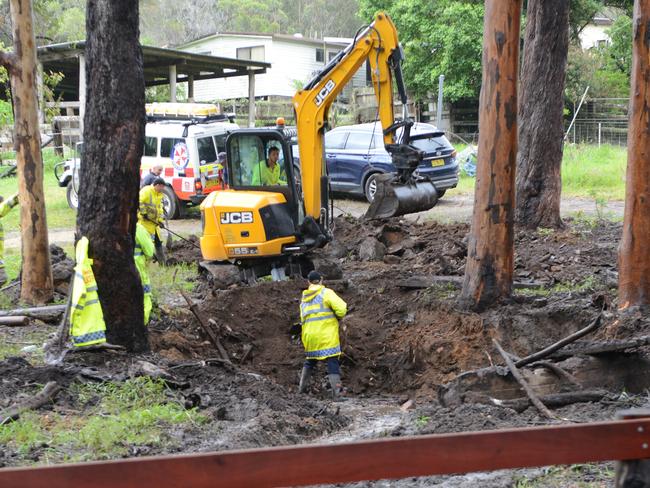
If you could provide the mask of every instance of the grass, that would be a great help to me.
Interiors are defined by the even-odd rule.
[[[9,338],[4,337],[0,342],[0,361],[12,356],[22,356],[28,354],[28,360],[33,364],[43,363],[44,353],[41,346],[46,342],[50,331],[45,328],[41,328],[43,329],[31,331],[27,333],[13,335]],[[37,350],[31,353],[24,353],[21,350],[26,346],[32,344],[38,346]]]
[[[177,285],[181,287],[184,291],[190,292],[194,288],[194,284],[197,274],[197,270],[196,265],[188,264],[180,264],[172,266],[161,266],[150,262],[148,265],[148,271],[152,286],[152,296],[154,303],[165,303],[168,296],[178,296]]]
[[[170,398],[169,391],[164,382],[146,377],[140,377],[120,383],[84,384],[72,384],[70,394],[77,399],[78,408],[83,409],[83,413],[62,415],[57,413],[42,415],[27,411],[19,420],[0,427],[0,444],[25,456],[35,449],[46,448],[48,460],[52,462],[69,462],[120,457],[128,455],[130,448],[137,446],[150,446],[172,445],[175,441],[165,433],[165,427],[188,424],[196,426],[206,423],[209,419],[193,409],[187,410],[174,398]]]
[[[625,178],[627,151],[625,147],[606,145],[599,146],[591,145],[565,145],[562,167],[562,193],[563,197],[580,198],[594,200],[601,206],[609,200],[624,200],[625,188]],[[457,188],[453,190],[453,194],[472,194],[474,190],[475,179],[462,174]],[[465,145],[460,145],[456,148],[460,152]]]
[[[74,228],[75,224],[76,214],[73,210],[68,207],[66,196],[66,189],[59,187],[56,179],[54,175],[54,165],[64,159],[57,156],[53,150],[47,149],[43,151],[44,167],[44,189],[48,227],[50,229]],[[20,213],[17,207],[3,218],[2,223],[6,232],[19,231]],[[0,179],[0,195],[6,197],[18,191],[18,187],[17,176]],[[5,153],[0,156],[5,159],[14,156],[10,153]]]

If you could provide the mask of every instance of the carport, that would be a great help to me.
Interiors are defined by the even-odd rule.
[[[248,76],[249,125],[254,126],[254,107],[255,75],[264,73],[272,64],[263,62],[228,58],[149,46],[142,46],[145,82],[146,87],[170,84],[170,101],[175,102],[177,95],[177,84],[186,82],[188,86],[188,100],[193,101],[194,81],[239,76]],[[55,89],[55,94],[61,96],[65,104],[78,105],[81,124],[83,120],[86,90],[85,63],[85,41],[54,44],[38,47],[39,72],[60,72],[64,77]],[[215,99],[219,98],[215,93]]]

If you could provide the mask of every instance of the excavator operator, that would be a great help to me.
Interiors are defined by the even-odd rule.
[[[280,149],[276,146],[271,146],[268,151],[268,157],[266,160],[262,160],[253,168],[252,185],[259,186],[266,186],[287,185],[286,179],[286,175],[279,161]]]

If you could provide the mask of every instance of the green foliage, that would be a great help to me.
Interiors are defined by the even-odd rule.
[[[632,31],[633,33],[632,19],[626,15],[622,15],[617,18],[608,32],[612,42],[604,49],[605,61],[606,67],[613,71],[617,71],[626,75],[628,80],[631,73],[632,57]]]
[[[371,0],[360,0],[360,10],[368,19],[378,10],[386,9],[396,25],[400,39],[405,49],[404,75],[407,87],[416,99],[421,99],[434,90],[437,85],[439,75],[445,75],[444,94],[448,101],[478,97],[481,83],[481,70],[483,15],[484,8],[481,2],[473,2],[465,0],[446,0],[426,1],[398,0],[394,2]]]

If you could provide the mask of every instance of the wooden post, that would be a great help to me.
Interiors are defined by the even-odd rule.
[[[170,96],[170,102],[177,102],[177,70],[175,65],[171,65],[173,66],[169,66],[169,74]]]
[[[616,471],[615,488],[627,488],[646,487],[650,486],[650,459],[634,459],[632,460],[620,461],[616,463]],[[650,415],[650,409],[631,409],[620,412],[616,415],[617,420],[642,419],[647,419]],[[641,446],[650,451],[650,445],[645,443]],[[637,427],[639,434],[643,434],[643,427]]]
[[[633,51],[631,81],[631,97],[629,115],[628,142],[628,156],[626,180],[626,193],[623,232],[619,250],[619,300],[620,308],[650,304],[650,254],[647,247],[650,239],[650,66],[650,48],[648,38],[650,34],[650,0],[636,0],[634,8],[633,25]]]
[[[248,108],[249,112],[248,115],[248,119],[249,127],[255,127],[255,75],[253,71],[249,70],[248,75]]]
[[[192,103],[193,101],[194,103],[194,75],[188,75],[188,102]]]
[[[514,247],[513,242],[513,229],[515,194],[514,190],[517,147],[517,85],[520,33],[521,0],[486,0],[485,5],[483,48],[483,71],[479,110],[479,140],[477,173],[473,215],[463,287],[459,301],[462,306],[479,309],[510,295],[512,284]]]
[[[30,0],[11,0],[9,4],[11,13],[14,48],[13,53],[0,53],[0,63],[5,66],[10,74],[15,119],[14,136],[18,174],[18,188],[21,218],[22,273],[21,288],[21,300],[30,304],[44,304],[53,298],[53,284],[50,259],[43,187],[43,169],[40,132],[38,119],[37,72],[37,58],[33,24],[32,6]]]
[[[79,56],[79,87],[78,85],[79,93],[79,140],[83,140],[84,126],[84,122],[86,103],[86,76],[85,59],[85,55],[81,54]]]

